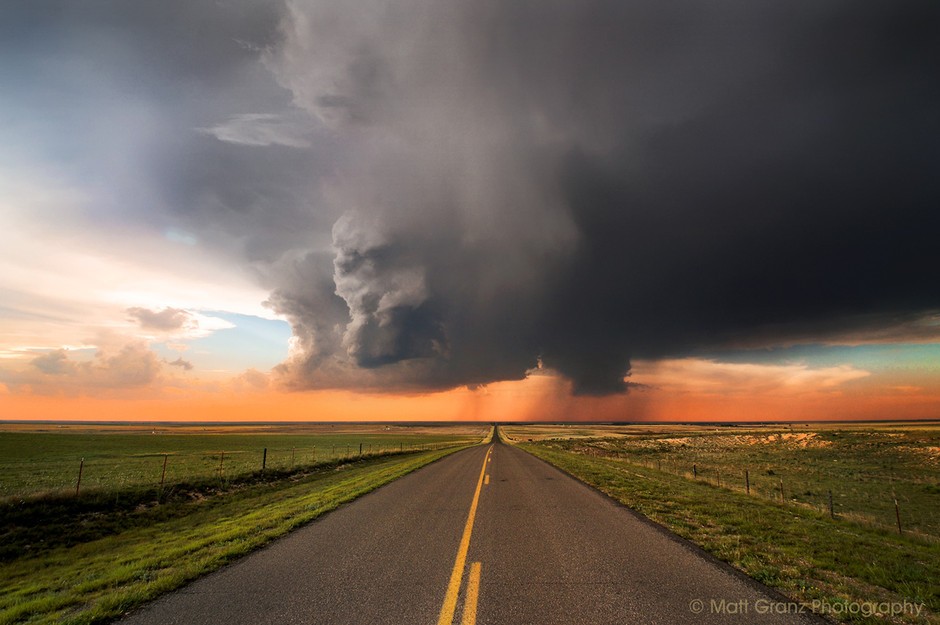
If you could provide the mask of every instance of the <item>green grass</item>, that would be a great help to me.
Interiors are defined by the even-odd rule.
[[[669,465],[660,470],[653,454],[647,465],[631,453],[617,454],[637,441],[611,439],[603,441],[548,440],[521,444],[522,448],[562,469],[698,545],[752,577],[800,601],[858,602],[907,601],[926,604],[931,613],[918,619],[908,615],[897,618],[846,616],[844,623],[940,623],[940,542],[922,534],[898,536],[896,529],[844,518],[830,519],[828,513],[800,503],[758,496],[669,472]],[[702,452],[694,457],[700,462],[706,457],[718,467],[738,460],[727,451],[706,456]],[[776,467],[788,467],[787,475],[797,475],[795,460],[785,455],[766,459]],[[876,453],[872,460],[856,449],[859,462],[881,462]],[[640,441],[638,447],[663,451],[656,444]],[[895,465],[896,487],[906,475]],[[746,453],[739,457],[754,460]]]
[[[612,436],[614,428],[596,428],[593,438],[559,437],[557,428],[551,435],[558,447],[583,454],[613,457],[637,465],[643,465],[693,478],[693,466],[699,479],[744,492],[749,478],[751,495],[780,501],[782,484],[784,500],[790,504],[827,512],[831,491],[834,513],[842,519],[897,530],[895,503],[897,499],[903,531],[922,535],[927,539],[940,537],[940,424],[829,425],[820,426],[798,425],[715,427],[688,426],[616,428],[616,436]],[[521,438],[521,430],[509,430]]]
[[[17,623],[102,623],[213,570],[359,496],[461,448],[456,446],[447,449],[362,458],[278,472],[247,474],[222,486],[210,482],[180,483],[158,503],[139,489],[124,492],[124,501],[105,490],[88,497],[39,497],[20,502],[9,502],[0,510],[7,532],[4,543],[15,542],[21,550],[0,563],[0,624]],[[41,525],[39,533],[11,533],[10,526],[23,528],[30,520]],[[66,540],[47,540],[58,533],[71,531]]]
[[[224,426],[100,426],[52,425],[29,427],[0,424],[0,501],[45,494],[74,493],[81,467],[81,491],[122,491],[133,488],[159,486],[166,458],[165,482],[169,484],[219,476],[220,465],[223,480],[261,469],[265,449],[267,449],[266,468],[278,470],[359,455],[360,444],[364,455],[374,455],[390,451],[427,449],[477,441],[484,435],[487,428],[476,426],[469,428],[388,425]]]

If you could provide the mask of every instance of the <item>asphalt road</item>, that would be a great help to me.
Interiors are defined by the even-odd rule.
[[[530,625],[612,624],[819,623],[771,591],[742,576],[586,486],[516,448],[497,443],[461,451],[398,480],[331,513],[266,548],[153,603],[119,622],[129,625],[395,624]]]

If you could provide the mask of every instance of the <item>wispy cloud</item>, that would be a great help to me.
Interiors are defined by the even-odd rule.
[[[869,377],[871,373],[848,364],[828,367],[812,367],[806,364],[772,364],[730,363],[704,359],[686,358],[655,361],[639,361],[635,363],[633,378],[656,389],[677,393],[715,394],[757,397],[764,393],[792,395],[834,390],[849,382]]]
[[[249,146],[265,146],[278,145],[296,148],[307,148],[311,146],[309,124],[305,126],[294,117],[286,117],[282,115],[266,113],[237,114],[222,122],[207,128],[197,128],[198,131],[215,137],[220,141]]]

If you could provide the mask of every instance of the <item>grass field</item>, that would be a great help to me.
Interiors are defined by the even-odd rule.
[[[651,426],[582,428],[567,436],[563,428],[546,429],[520,428],[507,430],[520,439],[552,439],[559,448],[584,454],[610,457],[713,483],[769,499],[780,500],[783,486],[783,501],[828,512],[831,491],[834,515],[848,520],[896,528],[899,513],[903,531],[940,538],[940,424],[822,425],[801,424],[792,426]]]
[[[474,427],[332,424],[261,425],[164,425],[0,424],[0,502],[10,498],[75,491],[81,469],[81,491],[116,490],[159,485],[162,478],[166,484],[211,477],[226,479],[261,469],[263,461],[267,469],[279,470],[357,456],[362,448],[362,455],[374,455],[386,452],[436,448],[480,439],[485,428]]]
[[[527,450],[592,485],[770,586],[806,603],[826,601],[847,607],[837,620],[853,623],[915,622],[940,624],[940,532],[937,524],[940,511],[940,471],[935,454],[940,442],[940,426],[935,424],[848,425],[741,427],[687,426],[535,426],[501,427],[501,433]],[[848,613],[849,604],[904,600],[926,604],[929,614],[893,618]],[[894,498],[898,500],[904,534],[897,533]],[[829,517],[828,490],[833,490],[834,519]],[[746,493],[745,470],[751,478],[751,493]],[[784,497],[779,496],[780,479],[784,484]]]
[[[18,459],[3,466],[8,475],[25,475],[31,456],[22,449],[23,441],[40,443],[30,449],[43,455],[33,466],[70,468],[76,450],[86,450],[86,467],[118,466],[122,475],[140,459],[153,459],[172,450],[191,461],[160,490],[152,477],[104,481],[75,497],[74,489],[22,489],[0,503],[0,623],[102,623],[202,575],[371,490],[469,444],[480,443],[490,428],[477,425],[469,427],[403,427],[386,430],[384,426],[312,427],[295,435],[276,428],[252,431],[217,428],[212,431],[176,429],[172,435],[157,435],[131,428],[75,428],[68,432],[4,432],[4,448]],[[222,481],[211,469],[207,476],[196,459],[214,449],[240,449],[245,454],[268,445],[269,465],[263,473],[258,467],[227,473]],[[317,458],[316,462],[298,457],[303,442],[319,447],[356,444],[349,457]],[[271,463],[273,450],[295,450],[294,462]],[[364,456],[357,455],[360,441],[364,446]]]

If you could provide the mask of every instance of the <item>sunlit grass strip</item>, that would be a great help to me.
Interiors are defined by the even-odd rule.
[[[453,448],[417,454],[364,460],[337,471],[273,485],[266,484],[227,496],[224,503],[180,517],[67,548],[60,548],[33,558],[22,558],[0,566],[0,623],[52,623],[81,624],[106,622],[143,603],[214,570],[338,506],[459,449]]]
[[[909,601],[926,604],[930,614],[916,618],[846,616],[844,623],[940,623],[940,545],[898,536],[888,531],[830,520],[824,513],[784,505],[610,458],[588,456],[536,443],[519,446],[558,467],[689,540],[756,579],[800,601],[859,602]]]

